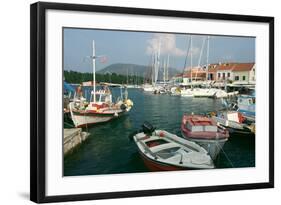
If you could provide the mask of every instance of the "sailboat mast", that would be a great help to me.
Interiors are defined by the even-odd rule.
[[[206,65],[207,63],[206,68],[206,80],[207,82],[209,78],[208,73],[209,75],[208,70],[209,65],[208,67],[209,59],[209,38],[210,38],[208,35],[207,40],[207,58],[206,62],[207,60]]]
[[[128,67],[127,69],[127,87],[128,85]]]
[[[168,82],[169,78],[169,53],[168,55],[166,65],[166,79]]]
[[[93,54],[92,58],[93,68],[93,98],[95,104],[96,101],[96,79],[95,72],[96,68],[94,67],[96,67],[95,62],[96,64],[95,48],[95,42],[93,39],[93,45],[92,43],[93,49]]]
[[[157,84],[158,76],[159,72],[158,74],[160,66],[160,55],[161,41],[159,41],[158,48],[158,50],[156,54],[156,59],[155,74],[155,86]]]
[[[166,78],[166,63],[164,58],[163,63],[163,81],[165,84]]]
[[[190,38],[190,46],[191,50],[190,48],[191,54],[190,53],[191,57],[191,64],[190,62],[191,66],[191,84],[192,82],[192,68],[193,64],[192,59],[192,50],[193,52],[192,47],[192,35]]]

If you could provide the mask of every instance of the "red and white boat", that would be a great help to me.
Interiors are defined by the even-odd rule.
[[[193,142],[186,140],[168,132],[163,130],[156,130],[152,129],[151,131],[145,131],[138,133],[133,136],[134,141],[138,148],[139,152],[143,159],[146,166],[152,171],[172,171],[176,170],[197,169],[210,169],[215,167],[212,160],[205,149]]]
[[[98,91],[94,95],[99,96],[99,100],[94,102],[86,103],[88,105],[85,107],[83,106],[83,102],[77,102],[79,103],[71,102],[69,108],[70,106],[71,117],[75,127],[86,127],[86,126],[95,124],[109,121],[115,118],[117,118],[130,111],[131,107],[133,106],[133,102],[131,100],[127,99],[121,100],[116,103],[115,104],[111,102],[112,97],[110,92]]]
[[[181,128],[182,136],[185,138],[198,144],[208,151],[208,152],[214,161],[226,142],[228,140],[229,136],[229,132],[224,128],[216,124],[216,122],[212,119],[204,116],[198,115],[188,115],[184,114],[182,120]]]
[[[133,106],[133,102],[128,98],[128,94],[126,91],[124,99],[121,91],[121,99],[115,103],[112,102],[112,95],[108,87],[104,89],[96,91],[95,67],[95,61],[99,56],[95,56],[95,43],[93,40],[93,56],[91,56],[93,63],[93,90],[91,93],[91,98],[90,103],[85,102],[85,98],[81,98],[77,101],[71,102],[69,106],[70,107],[71,117],[75,127],[84,127],[90,125],[108,121],[121,116],[125,113],[130,111],[131,107]],[[122,90],[122,86],[120,89]]]

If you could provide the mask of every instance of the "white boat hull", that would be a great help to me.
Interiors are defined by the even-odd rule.
[[[216,159],[218,155],[221,151],[225,143],[228,139],[227,138],[221,139],[217,139],[211,140],[207,139],[203,139],[187,138],[182,132],[182,136],[186,139],[188,140],[196,143],[205,149],[209,154],[214,161]]]
[[[199,88],[195,88],[194,90],[193,88],[193,93],[194,97],[213,97],[215,94],[217,90],[215,89],[210,89],[206,88],[206,89]]]
[[[239,123],[234,121],[223,119],[215,116],[211,117],[218,123],[222,126],[228,129],[230,133],[234,133],[247,134],[253,134],[253,130],[251,130],[251,126],[241,123]]]
[[[181,90],[181,96],[184,97],[194,97],[193,91],[190,89],[184,89],[186,90]]]
[[[96,116],[77,115],[73,114],[72,116],[72,120],[76,128],[77,127],[86,127],[84,126],[95,124],[109,121],[115,117],[113,116],[108,116],[104,117]]]
[[[167,132],[162,130],[156,130],[151,136],[141,133],[136,134],[133,138],[138,147],[139,151],[143,157],[147,166],[154,171],[164,170],[166,171],[186,169],[207,169],[214,168],[213,162],[206,150],[201,147],[197,144],[193,142],[189,141]],[[161,140],[167,141],[163,144],[150,146],[145,143]],[[178,151],[165,151],[174,148]]]

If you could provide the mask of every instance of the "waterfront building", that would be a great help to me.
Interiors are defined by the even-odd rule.
[[[185,69],[188,71],[180,75],[174,76],[173,79],[182,79],[182,83],[183,85],[187,85],[191,83],[193,81],[203,81],[207,80],[206,75],[208,75],[208,80],[210,81],[223,82],[227,81],[232,83],[235,84],[255,84],[255,70],[256,68],[255,63],[219,63],[215,64],[209,64],[208,69],[205,68],[208,66],[198,67],[189,68]]]

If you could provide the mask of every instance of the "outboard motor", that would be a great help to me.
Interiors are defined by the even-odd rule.
[[[151,136],[153,132],[154,132],[156,128],[152,126],[149,122],[145,121],[142,126],[142,129],[141,129],[137,131],[135,131],[130,134],[129,134],[128,138],[131,140],[133,140],[133,137],[137,134],[143,132],[147,135],[150,136]]]
[[[142,126],[143,132],[148,135],[151,135],[153,131],[154,133],[155,129],[153,126],[153,124],[152,126],[149,122],[145,121]]]

